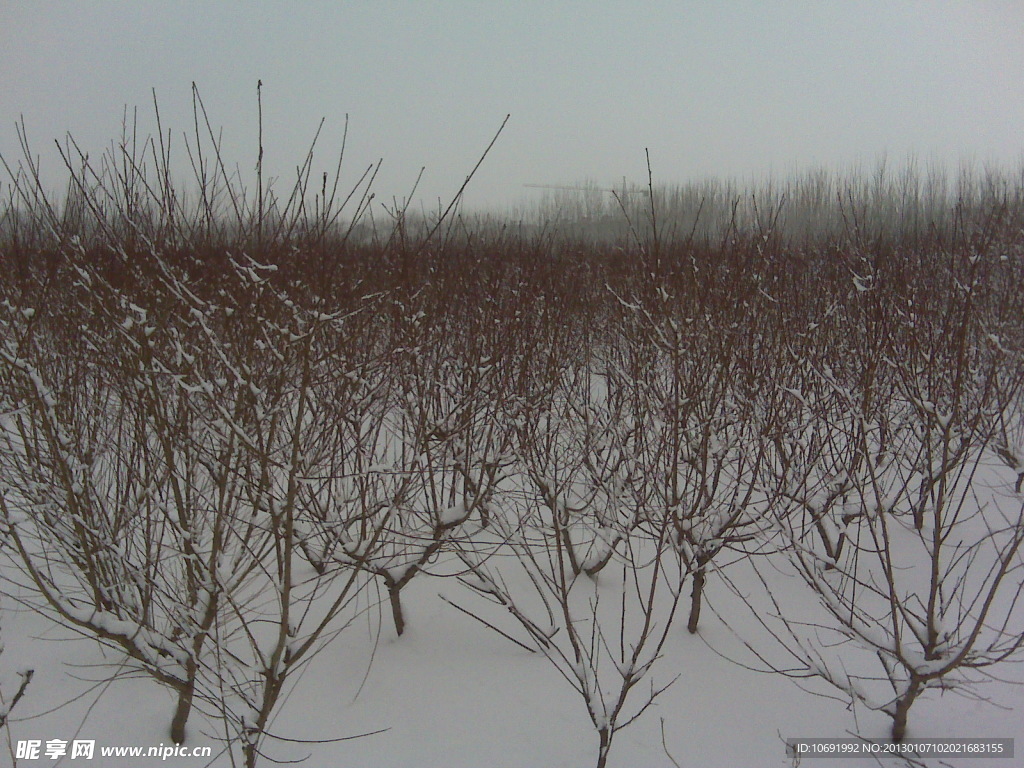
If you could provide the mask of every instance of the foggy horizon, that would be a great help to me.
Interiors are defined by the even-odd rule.
[[[406,198],[424,168],[411,208],[430,211],[451,200],[506,116],[508,124],[467,190],[464,205],[500,213],[538,203],[549,186],[647,184],[645,151],[649,149],[655,185],[675,186],[710,178],[754,182],[769,177],[782,180],[821,167],[837,174],[870,172],[883,160],[892,170],[908,164],[954,172],[961,164],[1017,169],[1024,157],[1018,131],[1024,119],[1024,86],[1016,75],[1024,66],[1024,9],[1008,1],[833,5],[806,2],[765,5],[745,0],[711,6],[662,2],[628,9],[609,3],[519,3],[512,7],[450,2],[427,6],[394,2],[341,7],[317,4],[245,6],[239,3],[111,6],[86,2],[43,12],[39,6],[6,4],[0,7],[0,65],[8,75],[0,86],[0,154],[13,166],[21,159],[14,124],[22,116],[33,151],[42,157],[45,182],[58,189],[65,174],[53,143],[69,133],[93,159],[109,148],[137,107],[140,139],[157,134],[152,101],[155,90],[165,134],[171,131],[174,165],[186,180],[189,168],[181,134],[193,134],[192,82],[199,88],[214,131],[223,130],[223,159],[253,189],[258,142],[257,81],[262,81],[264,175],[278,191],[290,189],[322,117],[323,127],[310,175],[334,172],[347,114],[350,126],[340,188],[354,184],[366,167],[384,160],[374,188],[379,205]]]

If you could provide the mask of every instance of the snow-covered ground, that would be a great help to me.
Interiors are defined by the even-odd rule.
[[[477,607],[470,592],[451,578],[420,576],[403,593],[409,622],[404,636],[396,637],[387,612],[370,612],[314,660],[279,710],[270,731],[294,741],[268,741],[267,758],[304,761],[307,766],[371,768],[449,768],[465,766],[574,768],[594,764],[598,743],[582,700],[543,657],[513,645],[439,599],[439,592],[464,605]],[[678,619],[655,672],[655,682],[679,679],[636,724],[616,736],[610,766],[776,766],[794,765],[785,752],[785,738],[887,737],[889,718],[820,695],[834,692],[816,680],[803,681],[803,690],[784,676],[750,671],[724,657],[755,663],[737,641],[735,632],[771,654],[773,647],[743,605],[716,575],[707,584],[708,605],[699,634],[691,637]],[[115,657],[106,660],[94,641],[76,638],[5,599],[3,605],[2,689],[7,696],[16,688],[18,669],[33,667],[36,675],[2,735],[0,765],[15,760],[18,740],[89,739],[101,746],[167,744],[173,698],[148,678],[108,680],[117,670]],[[989,703],[931,691],[911,709],[911,737],[1015,737],[1018,750],[1024,748],[1024,688],[995,682],[982,689]],[[212,746],[215,758],[115,758],[18,760],[13,765],[232,765],[219,740],[224,725],[195,713],[191,722],[189,746]],[[774,581],[780,602],[814,602],[801,581],[783,573]],[[758,588],[742,562],[727,571],[739,591],[752,596]],[[945,761],[951,764],[1008,766],[1021,764],[1020,752],[1015,759]],[[876,765],[875,760],[803,760],[803,765]],[[383,733],[350,740],[331,741],[384,729]],[[1020,676],[1012,664],[1003,676]]]

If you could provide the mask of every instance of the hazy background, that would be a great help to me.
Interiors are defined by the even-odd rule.
[[[907,1],[740,0],[625,3],[620,0],[450,0],[446,2],[94,2],[40,3],[0,1],[0,151],[9,161],[19,156],[13,127],[20,114],[56,185],[58,162],[52,141],[70,131],[84,148],[99,154],[120,132],[124,105],[138,106],[143,133],[154,133],[151,88],[157,91],[165,129],[174,128],[178,161],[185,162],[180,133],[191,130],[191,82],[197,82],[215,126],[223,126],[225,156],[252,179],[256,160],[256,81],[263,79],[265,170],[289,187],[321,117],[327,118],[313,175],[333,168],[346,112],[351,116],[346,178],[354,181],[363,167],[383,156],[384,169],[376,188],[380,200],[406,196],[421,166],[427,169],[417,197],[430,209],[452,196],[507,113],[509,125],[469,190],[467,204],[504,211],[542,195],[524,184],[645,182],[644,148],[650,148],[656,181],[674,183],[709,176],[748,179],[824,165],[834,170],[873,165],[884,155],[895,165],[914,155],[921,164],[1018,164],[1024,147],[1024,4],[1018,0]]]

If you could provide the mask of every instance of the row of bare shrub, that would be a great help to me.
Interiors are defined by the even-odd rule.
[[[666,687],[661,660],[680,609],[691,634],[699,630],[708,579],[738,560],[756,565],[786,559],[824,609],[825,625],[812,633],[787,617],[766,575],[764,595],[746,598],[769,638],[743,638],[766,665],[795,676],[817,676],[846,698],[891,716],[893,739],[903,739],[911,705],[930,688],[955,686],[974,693],[978,670],[1016,656],[1021,646],[1020,581],[1022,442],[1022,270],[1017,213],[1006,196],[981,210],[953,209],[948,225],[906,244],[864,225],[798,245],[769,223],[750,229],[732,222],[717,236],[667,238],[657,229],[655,195],[650,194],[650,236],[597,244],[497,227],[473,230],[458,218],[412,228],[397,208],[386,236],[354,237],[370,200],[365,174],[353,188],[356,214],[343,226],[327,182],[306,208],[310,160],[285,204],[247,201],[195,136],[197,198],[187,205],[170,185],[164,144],[121,141],[120,152],[94,170],[84,155],[68,159],[71,187],[63,207],[44,197],[27,149],[0,226],[0,515],[11,595],[117,651],[177,695],[170,737],[183,742],[193,707],[225,722],[225,743],[253,766],[264,750],[278,702],[317,652],[366,611],[384,608],[399,635],[406,625],[402,591],[420,574],[456,575],[467,590],[455,607],[546,659],[581,696],[598,738],[598,766],[605,766],[614,736],[643,714]],[[832,640],[863,651],[877,668],[846,669],[827,648]]]

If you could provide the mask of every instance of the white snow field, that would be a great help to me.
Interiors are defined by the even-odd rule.
[[[569,768],[594,765],[598,743],[582,699],[541,655],[516,646],[439,599],[438,593],[465,607],[481,607],[470,590],[451,578],[420,576],[403,593],[408,627],[396,638],[384,593],[382,609],[369,611],[310,664],[276,712],[269,731],[288,740],[267,740],[261,765],[300,760],[307,766],[371,768],[470,768],[474,766]],[[902,761],[859,758],[794,760],[786,756],[785,738],[888,737],[889,717],[824,696],[837,693],[817,679],[802,680],[802,688],[781,675],[754,672],[726,659],[759,664],[737,641],[737,634],[771,657],[780,651],[716,573],[708,581],[705,610],[698,635],[690,635],[678,616],[652,676],[656,683],[679,677],[642,717],[615,739],[608,765],[620,767],[673,766],[902,765]],[[5,696],[16,688],[19,669],[34,668],[35,676],[2,735],[0,765],[232,766],[231,756],[223,751],[224,723],[197,712],[190,723],[187,747],[211,746],[214,757],[107,757],[16,760],[19,741],[93,739],[97,746],[166,745],[173,697],[146,676],[118,675],[118,656],[104,654],[94,640],[78,638],[6,598],[2,604],[4,651],[0,659],[0,679]],[[912,709],[908,737],[1014,738],[1024,748],[1024,688],[995,680],[979,688],[986,701],[930,690]],[[780,572],[772,574],[773,592],[781,605],[803,606],[808,617],[824,618],[806,587],[777,556]],[[741,593],[754,596],[761,587],[743,560],[726,566],[725,574]],[[1009,766],[1024,764],[1019,751],[1013,759],[925,759],[923,765]],[[612,565],[597,576],[597,590],[613,597],[617,590]],[[856,651],[847,645],[833,649],[832,660],[852,659]],[[1018,666],[996,667],[995,676],[1020,677]],[[500,611],[481,614],[501,622]],[[383,732],[361,738],[338,740],[375,731]],[[506,622],[502,626],[514,635],[517,627]]]

